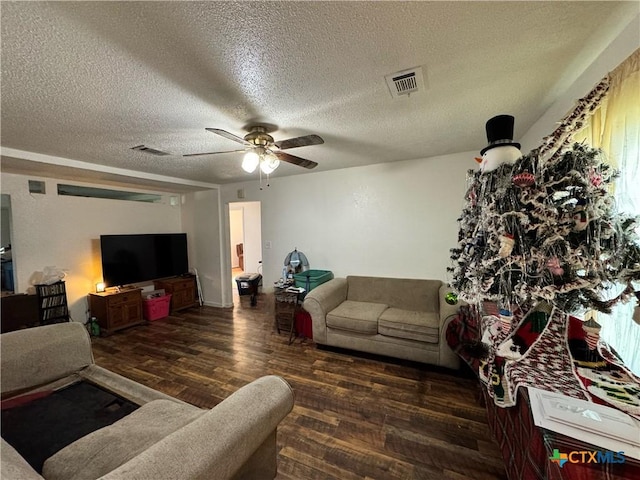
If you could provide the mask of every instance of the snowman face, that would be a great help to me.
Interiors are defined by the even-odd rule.
[[[513,164],[516,160],[522,156],[522,154],[519,149],[512,145],[506,145],[504,146],[494,147],[485,152],[482,156],[482,161],[480,165],[480,172],[489,172],[495,170],[502,164]]]

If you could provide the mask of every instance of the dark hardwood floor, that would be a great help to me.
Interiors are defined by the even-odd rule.
[[[273,295],[261,294],[256,308],[250,308],[249,297],[235,297],[236,306],[232,309],[204,307],[185,310],[177,315],[125,330],[108,337],[93,339],[94,352],[97,364],[197,406],[211,408],[243,385],[265,374],[276,374],[286,378],[295,390],[295,407],[278,428],[278,479],[392,480],[397,479],[506,479],[503,462],[487,426],[484,408],[477,403],[477,384],[473,378],[431,366],[396,361],[342,351],[319,349],[311,341],[298,339],[289,346],[287,334],[276,334],[273,324]]]

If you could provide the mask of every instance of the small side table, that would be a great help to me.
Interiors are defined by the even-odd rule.
[[[306,292],[299,293],[287,291],[287,287],[275,287],[275,324],[278,335],[282,330],[289,333],[289,337],[288,344],[291,344],[294,338],[295,326],[295,317],[300,308]]]

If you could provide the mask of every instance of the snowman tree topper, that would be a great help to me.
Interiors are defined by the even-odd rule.
[[[480,171],[484,173],[492,171],[496,169],[502,164],[513,164],[516,160],[522,156],[520,149],[521,144],[513,142],[514,120],[514,116],[504,114],[493,117],[486,122],[486,132],[489,145],[482,149],[480,153],[483,158],[475,158],[480,164]]]

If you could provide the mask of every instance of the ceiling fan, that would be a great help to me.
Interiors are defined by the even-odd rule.
[[[246,152],[241,166],[246,172],[251,173],[259,166],[263,173],[270,174],[279,166],[280,160],[309,169],[315,168],[318,164],[313,161],[289,154],[282,151],[287,149],[313,145],[323,144],[324,140],[320,136],[312,134],[275,142],[272,136],[267,133],[267,127],[260,125],[256,125],[249,128],[249,133],[242,138],[224,130],[215,128],[206,128],[205,130],[242,144],[245,148],[235,150],[189,154],[182,155],[186,157],[238,152]]]

